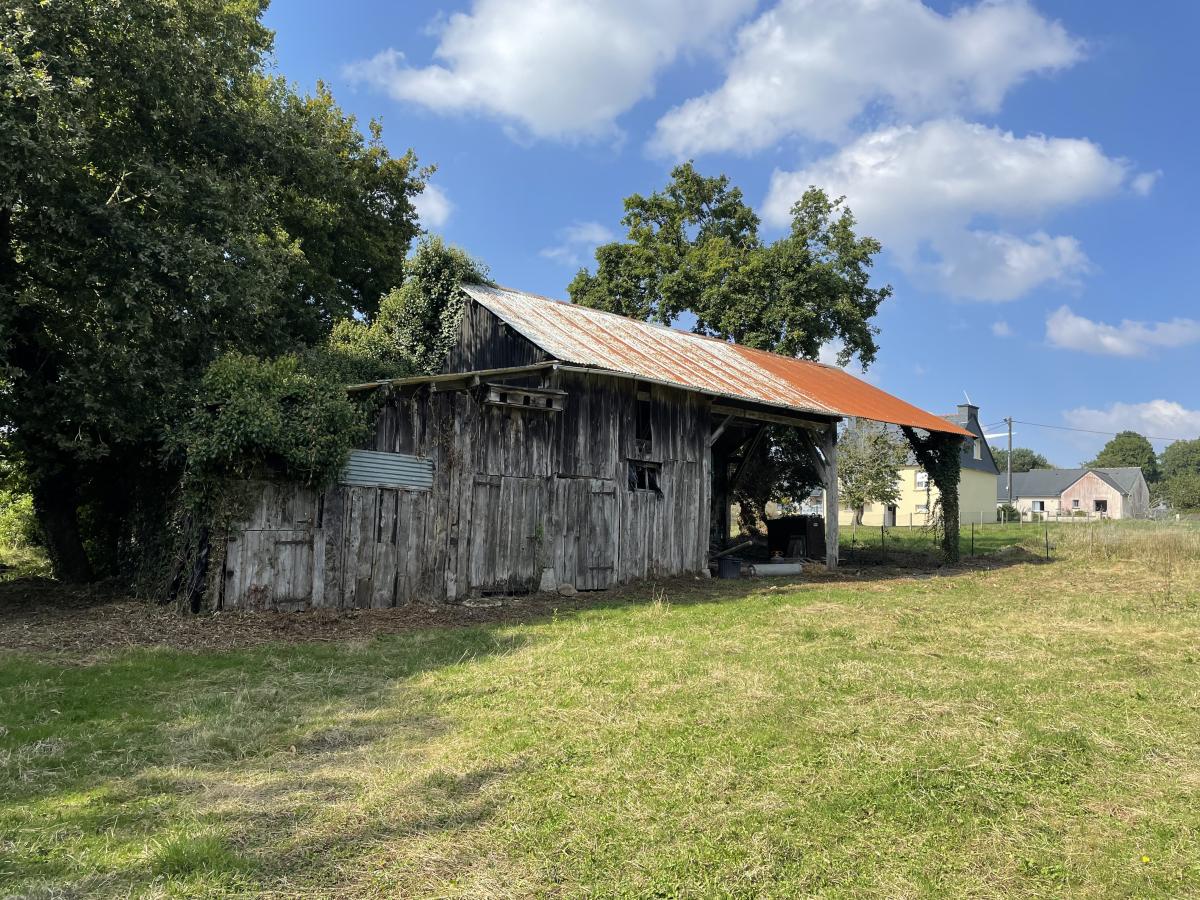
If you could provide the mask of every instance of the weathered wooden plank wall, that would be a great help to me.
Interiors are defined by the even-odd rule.
[[[395,394],[382,406],[368,449],[412,454],[433,461],[434,479],[429,491],[341,485],[318,495],[292,484],[263,485],[247,526],[232,540],[221,604],[230,608],[383,607],[410,602],[455,602],[473,594],[533,590],[548,582],[590,591],[633,579],[702,570],[707,562],[711,481],[708,404],[698,395],[658,385],[640,387],[632,380],[597,374],[545,372],[540,384],[567,392],[562,412],[484,403],[484,388],[438,392],[425,385]],[[656,468],[659,490],[630,489],[628,476],[631,459]],[[650,441],[638,441],[639,403],[649,401]]]

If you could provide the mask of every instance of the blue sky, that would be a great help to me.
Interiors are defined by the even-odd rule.
[[[558,297],[597,242],[619,234],[622,197],[662,187],[673,162],[693,157],[702,173],[728,173],[764,219],[766,237],[784,232],[789,205],[809,182],[847,196],[862,229],[885,242],[876,277],[896,289],[879,314],[881,353],[866,378],[932,411],[950,411],[967,391],[988,424],[1010,415],[1018,420],[1102,431],[1132,428],[1162,438],[1200,436],[1200,319],[1192,264],[1200,247],[1197,101],[1200,5],[1186,0],[1136,7],[1124,2],[944,2],[904,0],[469,0],[462,3],[278,0],[266,16],[276,33],[277,69],[303,89],[325,80],[343,107],[363,119],[382,118],[386,143],[397,154],[409,148],[438,169],[422,205],[424,225],[483,260],[499,283]],[[1019,425],[1015,443],[1041,450],[1059,465],[1073,465],[1097,451],[1105,437]]]

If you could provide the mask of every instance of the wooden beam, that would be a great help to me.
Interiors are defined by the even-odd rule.
[[[761,426],[753,437],[743,455],[728,486],[730,492],[736,487],[745,471],[746,467],[766,433],[766,426]]]
[[[708,445],[712,447],[724,432],[735,416],[731,414],[726,416],[726,417],[719,426],[713,431],[708,440]]]
[[[836,448],[837,438],[836,424],[830,424],[822,435],[820,447],[826,463],[824,476],[825,498],[826,564],[830,571],[838,566],[838,518],[839,510]]]
[[[821,420],[781,415],[756,410],[746,409],[714,403],[711,407],[712,414],[731,416],[760,422],[764,422],[814,430],[821,430],[828,424],[828,420]]]

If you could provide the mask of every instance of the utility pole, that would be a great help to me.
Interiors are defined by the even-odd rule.
[[[1007,437],[1007,502],[1010,507],[1013,501],[1012,482],[1012,454],[1013,450],[1012,441],[1012,429],[1013,421],[1011,417],[1006,417],[1004,421],[1007,425],[1008,432]]]

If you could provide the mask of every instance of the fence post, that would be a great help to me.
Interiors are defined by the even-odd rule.
[[[1045,543],[1045,553],[1046,559],[1050,559],[1050,549],[1048,533],[1048,523],[1044,523]]]
[[[975,529],[974,522],[972,522],[971,527],[971,546],[970,555],[973,557],[975,554]]]

